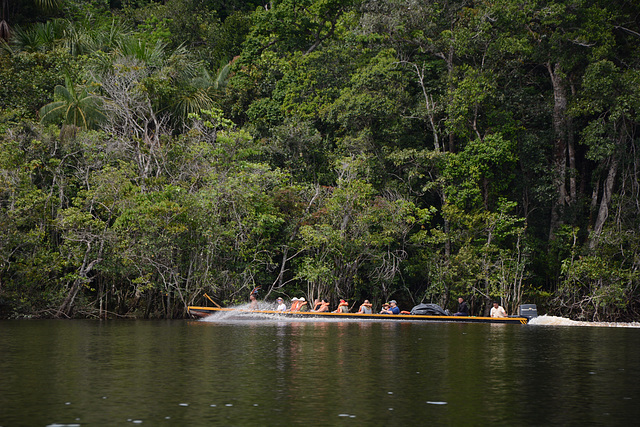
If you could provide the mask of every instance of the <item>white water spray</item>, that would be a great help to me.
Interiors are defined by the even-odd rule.
[[[632,322],[628,323],[622,322],[596,322],[576,321],[562,317],[543,315],[530,320],[528,324],[530,325],[575,326],[586,326],[609,327],[623,327],[640,328],[640,322]]]

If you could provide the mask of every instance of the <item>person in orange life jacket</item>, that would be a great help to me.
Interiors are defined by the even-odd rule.
[[[307,303],[304,297],[301,297],[300,299],[299,297],[297,311],[308,311],[308,308]]]
[[[397,303],[395,300],[391,300],[389,303],[389,308],[385,310],[384,308],[381,313],[384,314],[400,314],[400,310],[398,306],[397,308]]]
[[[341,299],[339,304],[336,310],[332,312],[337,313],[348,313],[348,303],[343,299]]]
[[[299,299],[295,297],[291,300],[292,303],[290,308],[291,309],[287,310],[293,312],[298,311],[299,303]]]

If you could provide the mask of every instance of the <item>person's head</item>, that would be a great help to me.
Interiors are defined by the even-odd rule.
[[[493,306],[494,308],[498,308],[499,307],[499,303],[497,302],[493,302]]]
[[[460,303],[464,302],[464,298],[460,297],[458,299],[459,304]]]
[[[370,304],[369,300],[367,299],[365,299],[364,302],[364,304]]]
[[[276,300],[278,304],[282,304],[283,302],[283,298],[279,297],[278,296],[277,300]]]
[[[328,303],[328,300],[325,298],[323,298],[322,301],[324,303]]]
[[[397,302],[394,300],[392,300],[388,303],[393,307],[397,306]]]
[[[305,300],[305,298],[303,297],[301,297],[297,300],[304,302]]]
[[[383,305],[383,309],[384,308],[386,309],[390,307],[389,303],[384,303]]]
[[[255,294],[252,293],[250,296],[250,300],[252,301],[256,300]]]

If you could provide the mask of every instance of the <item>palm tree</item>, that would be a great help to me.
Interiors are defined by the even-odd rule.
[[[6,41],[9,41],[10,31],[10,15],[26,3],[25,0],[0,0],[0,37]],[[33,4],[37,7],[43,10],[53,10],[60,6],[61,0],[33,0]]]
[[[11,45],[18,51],[35,52],[42,52],[51,50],[60,42],[69,23],[66,20],[56,19],[42,23],[37,23],[32,25],[27,28],[16,26],[12,35]]]
[[[77,22],[69,22],[65,30],[62,42],[71,55],[75,56],[85,54],[89,54],[101,51],[106,53],[118,48],[127,35],[128,30],[125,25],[121,20],[114,18],[109,22],[97,20],[91,16],[87,16],[83,21]]]
[[[42,8],[46,9],[50,9],[56,7],[58,7],[60,3],[60,0],[34,0],[35,3]]]
[[[76,88],[68,75],[65,78],[65,86],[57,85],[54,90],[54,101],[42,107],[39,112],[42,122],[61,122],[68,125],[72,125],[84,129],[91,129],[104,120],[105,117],[102,111],[102,99],[98,96],[92,93],[85,87]]]
[[[232,62],[225,64],[221,64],[221,68],[217,72],[215,78],[207,71],[203,64],[199,63],[194,64],[198,67],[195,75],[184,75],[179,78],[175,79],[175,83],[180,86],[181,89],[175,98],[172,108],[175,115],[184,122],[191,113],[200,113],[201,111],[210,109],[216,105],[215,98],[217,93],[223,90],[226,86],[230,73]]]

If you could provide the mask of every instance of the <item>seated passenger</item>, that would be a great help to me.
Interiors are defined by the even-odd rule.
[[[365,299],[363,303],[360,307],[358,313],[367,314],[372,314],[372,305],[369,301],[368,299]]]
[[[276,301],[278,305],[277,306],[276,311],[286,311],[286,306],[283,299],[284,298],[278,297]]]
[[[336,310],[332,312],[337,313],[349,313],[348,304],[344,299],[341,299],[339,304]]]
[[[295,297],[291,299],[291,306],[289,310],[288,311],[294,312],[298,311],[299,303],[299,299]]]
[[[462,297],[459,297],[458,300],[459,304],[457,312],[452,315],[456,316],[469,316],[469,308],[467,304]]]
[[[490,317],[497,317],[495,318],[507,317],[507,316],[506,312],[502,306],[500,306],[498,302],[493,302],[493,306],[490,312]]]
[[[258,302],[255,293],[251,293],[249,299],[250,308],[251,310],[255,310],[258,309]]]
[[[400,314],[400,310],[395,300],[391,300],[389,303],[389,308],[385,310],[384,308],[381,312],[383,314]]]
[[[390,304],[388,303],[383,303],[382,308],[382,309],[379,314],[386,314],[386,313],[390,308]]]
[[[304,297],[300,297],[298,301],[298,307],[297,311],[303,312],[304,311],[308,311],[308,305]]]
[[[320,304],[318,308],[315,310],[313,311],[320,312],[329,312],[329,302],[325,299],[323,299]]]

